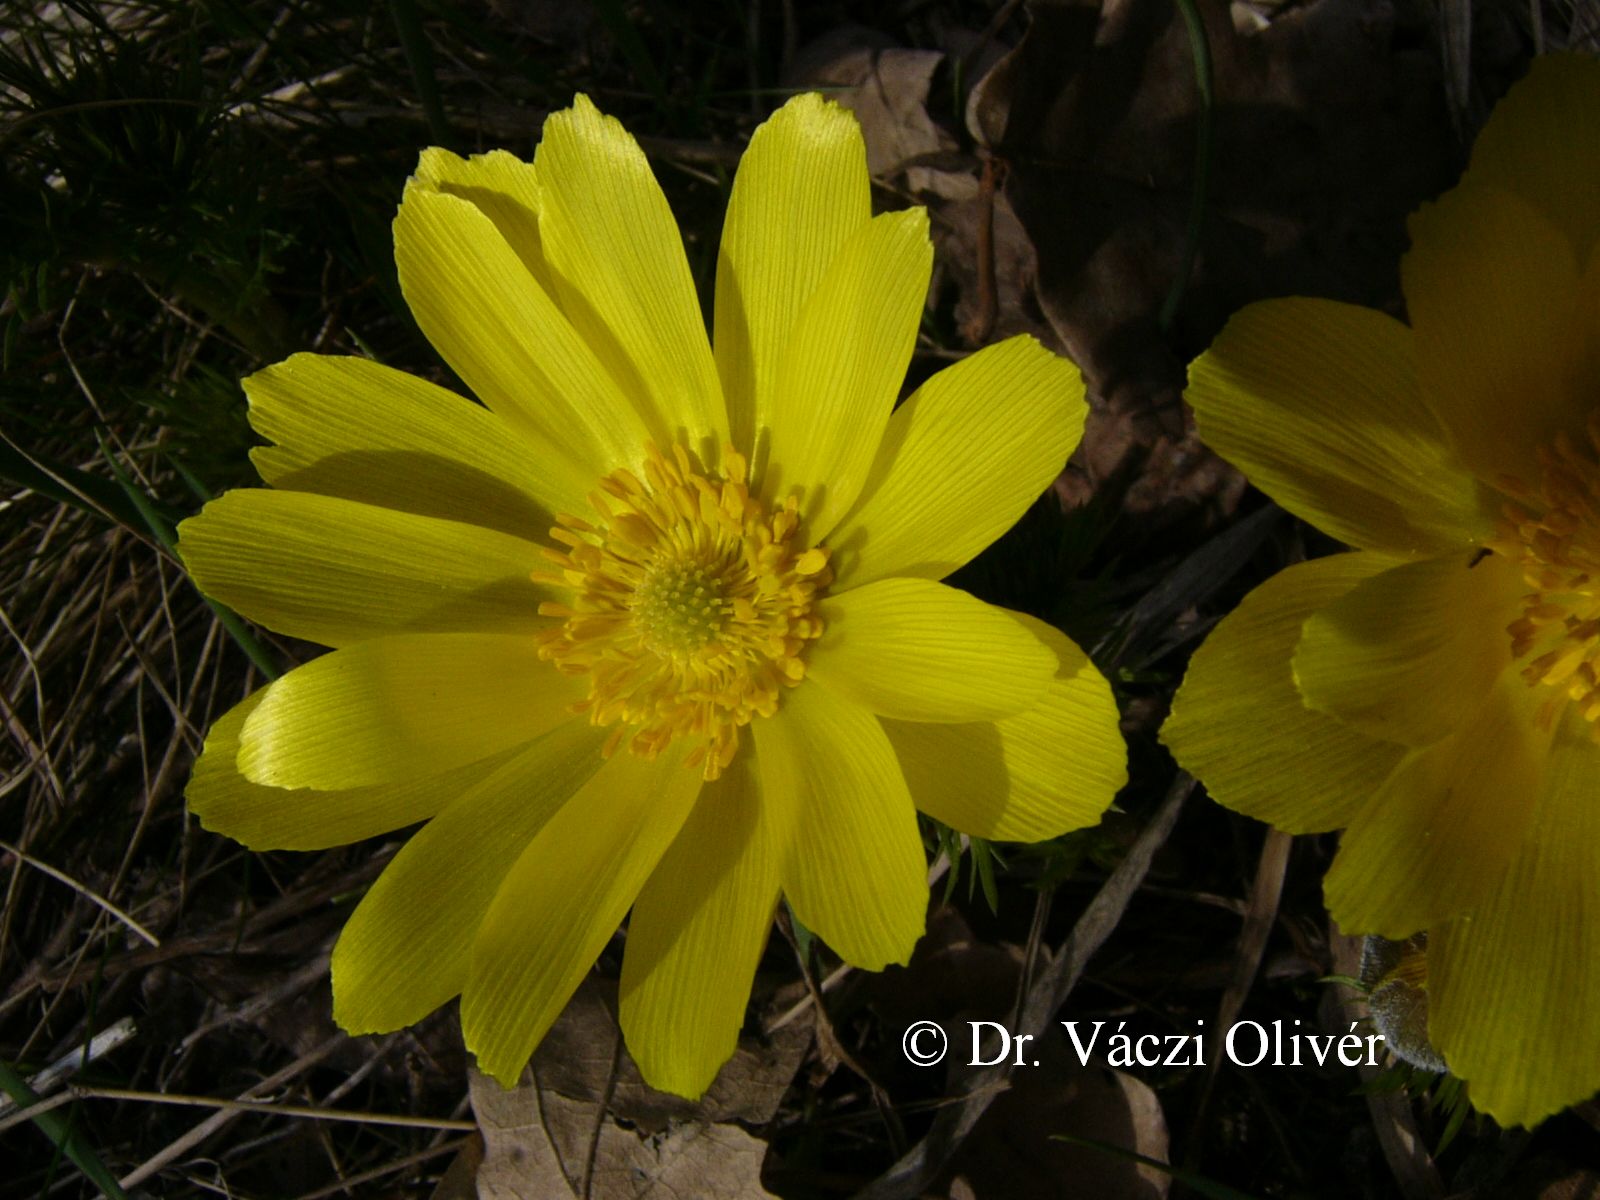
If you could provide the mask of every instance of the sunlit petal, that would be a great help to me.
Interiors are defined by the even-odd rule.
[[[539,225],[540,193],[535,166],[502,149],[464,157],[439,147],[430,147],[422,151],[412,179],[431,189],[466,200],[485,214],[547,293],[553,292],[553,279],[543,251]]]
[[[244,379],[252,428],[275,444],[254,449],[250,458],[266,482],[278,489],[312,492],[492,528],[520,537],[543,535],[554,513],[579,506],[592,483],[523,426],[513,426],[483,407],[427,381],[366,359],[299,354]]]
[[[722,234],[716,280],[714,345],[734,443],[746,455],[754,452],[758,431],[770,425],[778,366],[804,306],[848,238],[870,219],[870,189],[864,141],[854,116],[838,104],[812,93],[792,98],[755,132],[735,174]]]
[[[357,906],[335,946],[331,964],[336,1020],[351,1033],[387,1032],[417,1021],[462,990],[468,974],[472,931],[480,925],[512,864],[558,809],[600,769],[603,734],[580,721],[572,721],[515,753],[470,787],[464,789],[405,845]]]
[[[848,591],[820,605],[826,632],[809,656],[809,676],[881,715],[924,721],[957,721],[1008,716],[1040,700],[1055,670],[1057,657],[1033,633],[1001,611],[955,588],[923,579],[900,578],[884,580]]]
[[[482,526],[423,516],[307,492],[237,489],[209,503],[201,514],[180,525],[179,551],[190,574],[207,594],[277,632],[337,646],[397,632],[534,632],[550,623],[538,615],[538,605],[550,594],[532,583],[529,573],[542,562],[538,545]]]
[[[1086,655],[1059,631],[1029,616],[1010,614],[1057,655],[1056,676],[1037,702],[1020,712],[988,723],[940,724],[883,719],[882,723],[895,749],[916,806],[938,820],[972,836],[1001,840],[1040,841],[1098,822],[1127,779],[1126,747],[1104,734],[1118,722],[1118,711],[1110,686]]]
[[[778,499],[800,488],[813,538],[824,539],[862,491],[905,376],[927,294],[932,258],[926,214],[920,208],[880,215],[860,227],[845,242],[799,312],[787,344],[778,361],[768,428],[757,431],[755,462],[765,496]]]
[[[1292,677],[1291,658],[1307,619],[1367,579],[1396,565],[1394,558],[1367,553],[1337,555],[1289,567],[1253,591],[1211,633],[1192,659],[1160,737],[1183,766],[1204,782],[1213,797],[1229,807],[1294,833],[1318,832],[1343,827],[1398,765],[1404,752],[1400,745],[1367,737],[1340,721],[1304,707]]]
[[[769,932],[779,892],[780,833],[761,794],[753,753],[741,755],[719,779],[705,785],[686,823],[638,895],[630,920],[620,988],[619,1019],[643,1076],[657,1087],[693,1098],[703,1093],[736,1046],[754,974]]]
[[[1082,378],[1073,365],[1024,336],[986,348],[935,375],[893,413],[857,505],[830,536],[839,587],[848,588],[896,574],[942,579],[1008,530],[1054,481],[1080,440],[1087,411]]]
[[[568,719],[583,690],[540,659],[534,639],[514,634],[404,634],[356,643],[302,665],[268,686],[240,733],[239,770],[249,781],[273,786],[338,789],[392,783],[461,766],[525,743]]]
[[[580,94],[572,108],[550,115],[534,161],[540,193],[539,226],[561,308],[660,444],[677,440],[680,430],[696,451],[719,448],[728,435],[718,376],[676,221],[642,152],[630,134]]]
[[[1490,533],[1498,512],[1449,447],[1445,432],[1420,389],[1413,335],[1403,324],[1381,313],[1327,300],[1281,299],[1251,305],[1234,315],[1208,351],[1193,364],[1187,396],[1204,440],[1285,508],[1354,547],[1402,553],[1466,552]]]
[[[783,889],[798,918],[850,964],[873,969],[907,961],[924,927],[927,901],[926,864],[913,803],[889,740],[871,712],[816,685],[795,690],[777,718],[755,725],[763,799],[774,808],[776,820],[793,829],[780,866]]]
[[[542,828],[511,865],[471,943],[470,964],[462,995],[462,1031],[482,1070],[507,1086],[514,1084],[528,1058],[609,939],[682,826],[700,790],[701,780],[673,754],[651,762],[633,755],[614,755]]]
[[[635,465],[649,436],[648,428],[592,350],[485,214],[469,201],[414,182],[406,191],[395,222],[396,259],[402,291],[419,326],[444,359],[491,410],[541,445],[549,445],[577,476],[591,480],[619,465]]]
[[[397,783],[350,789],[322,790],[269,787],[250,782],[237,769],[239,737],[245,721],[265,694],[260,689],[213,722],[184,794],[188,807],[206,829],[234,838],[254,850],[316,850],[350,843],[407,826],[434,816],[499,766],[507,755],[496,755],[453,770],[417,776]]]

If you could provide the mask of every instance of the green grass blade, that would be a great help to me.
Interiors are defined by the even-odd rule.
[[[110,1200],[127,1200],[126,1194],[93,1149],[84,1140],[79,1132],[71,1129],[68,1121],[59,1111],[40,1112],[30,1119],[72,1163]],[[40,1103],[41,1099],[27,1084],[23,1077],[4,1060],[0,1060],[0,1086],[21,1109]]]
[[[182,565],[174,527],[157,512],[149,499],[131,480],[102,439],[100,448],[125,496],[153,537]],[[229,635],[269,681],[278,678],[281,672],[265,649],[239,617],[230,609],[209,597],[196,585],[197,591]]]
[[[110,481],[69,466],[25,453],[4,435],[0,433],[0,478],[100,518],[108,518],[136,529],[143,524],[138,510],[129,502],[123,491]]]
[[[430,135],[436,145],[448,148],[453,141],[440,96],[435,68],[432,44],[421,23],[415,0],[391,0],[391,9],[403,52],[411,71],[419,100],[429,127]]]

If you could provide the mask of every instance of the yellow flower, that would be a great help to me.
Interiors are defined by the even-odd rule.
[[[1096,821],[1124,780],[1124,755],[1109,687],[1079,649],[1053,630],[937,582],[1000,535],[1051,483],[1080,436],[1085,410],[1077,371],[1026,338],[1011,339],[943,370],[895,410],[930,280],[931,252],[921,209],[871,217],[864,148],[853,116],[811,95],[791,101],[756,133],[736,175],[720,248],[712,353],[675,221],[634,139],[584,98],[549,119],[533,165],[500,151],[467,159],[429,149],[407,186],[394,227],[400,284],[421,329],[484,406],[369,360],[298,355],[246,380],[252,425],[275,444],[254,454],[269,489],[230,492],[181,527],[181,555],[201,588],[272,629],[334,648],[252,695],[213,726],[187,795],[203,823],[257,848],[321,848],[426,821],[355,910],[332,955],[336,1018],[352,1033],[398,1029],[459,994],[465,1038],[484,1070],[509,1085],[631,907],[621,983],[621,1026],[647,1080],[684,1095],[700,1094],[732,1051],[779,893],[845,960],[868,969],[906,960],[924,925],[926,861],[914,809],[984,838],[1036,840]]]
[[[1376,312],[1319,299],[1272,300],[1242,310],[1193,368],[1189,393],[1204,438],[1286,508],[1357,549],[1287,569],[1251,594],[1196,653],[1163,739],[1222,803],[1295,833],[1345,829],[1325,886],[1326,903],[1343,930],[1401,939],[1426,930],[1430,1038],[1479,1107],[1507,1124],[1530,1124],[1600,1088],[1600,61],[1555,57],[1540,61],[1491,116],[1459,187],[1414,215],[1402,275],[1410,325]]]

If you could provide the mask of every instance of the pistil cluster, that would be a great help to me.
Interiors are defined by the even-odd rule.
[[[1517,498],[1506,505],[1500,540],[1504,551],[1520,564],[1529,592],[1522,600],[1522,615],[1508,626],[1512,653],[1529,685],[1550,687],[1554,693],[1539,708],[1539,721],[1548,728],[1563,700],[1575,703],[1600,740],[1600,662],[1600,413],[1599,409],[1589,418],[1584,445],[1563,433],[1540,451],[1541,479],[1537,488],[1509,476],[1499,481],[1501,489]]]
[[[680,736],[696,741],[685,762],[715,780],[734,757],[741,726],[777,711],[782,689],[799,683],[805,675],[804,647],[823,632],[816,597],[831,579],[826,548],[803,546],[796,497],[771,507],[750,492],[746,460],[730,446],[723,449],[720,475],[707,470],[681,446],[669,457],[650,444],[640,477],[625,469],[608,474],[590,497],[594,520],[559,513],[549,536],[562,546],[543,551],[555,570],[535,572],[534,580],[570,591],[567,603],[546,602],[539,611],[563,621],[542,636],[540,654],[565,674],[590,677],[588,696],[575,707],[597,725],[616,726],[605,747],[608,756],[625,742],[632,753],[651,758]]]

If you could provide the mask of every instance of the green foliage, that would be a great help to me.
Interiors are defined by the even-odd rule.
[[[967,838],[942,823],[929,821],[933,827],[937,850],[945,856],[949,864],[944,886],[943,898],[946,903],[955,895],[965,860],[968,864],[966,897],[970,902],[979,888],[991,913],[998,914],[1000,905],[997,871],[1004,872],[1007,864],[992,843],[982,838]]]
[[[33,1118],[33,1123],[55,1146],[57,1151],[78,1167],[108,1200],[126,1200],[126,1194],[79,1129],[74,1128],[71,1118],[53,1110],[41,1112]],[[22,1108],[37,1104],[39,1099],[28,1086],[26,1081],[5,1060],[0,1060],[0,1088]]]
[[[146,21],[126,28],[112,27],[96,7],[76,0],[66,8],[75,19],[54,27],[30,29],[0,49],[0,116],[9,124],[0,204],[10,215],[12,236],[0,251],[0,269],[20,320],[42,315],[63,298],[54,291],[70,269],[127,270],[157,290],[200,308],[258,355],[277,353],[288,346],[287,330],[267,299],[266,284],[284,237],[269,221],[261,187],[272,158],[255,129],[230,118],[231,98],[202,62],[202,33],[184,9],[149,9]]]
[[[1376,1094],[1403,1092],[1409,1097],[1419,1099],[1441,1119],[1443,1124],[1431,1154],[1436,1158],[1441,1157],[1454,1141],[1469,1117],[1474,1115],[1465,1081],[1447,1073],[1433,1072],[1392,1057],[1383,1070],[1360,1090]]]

